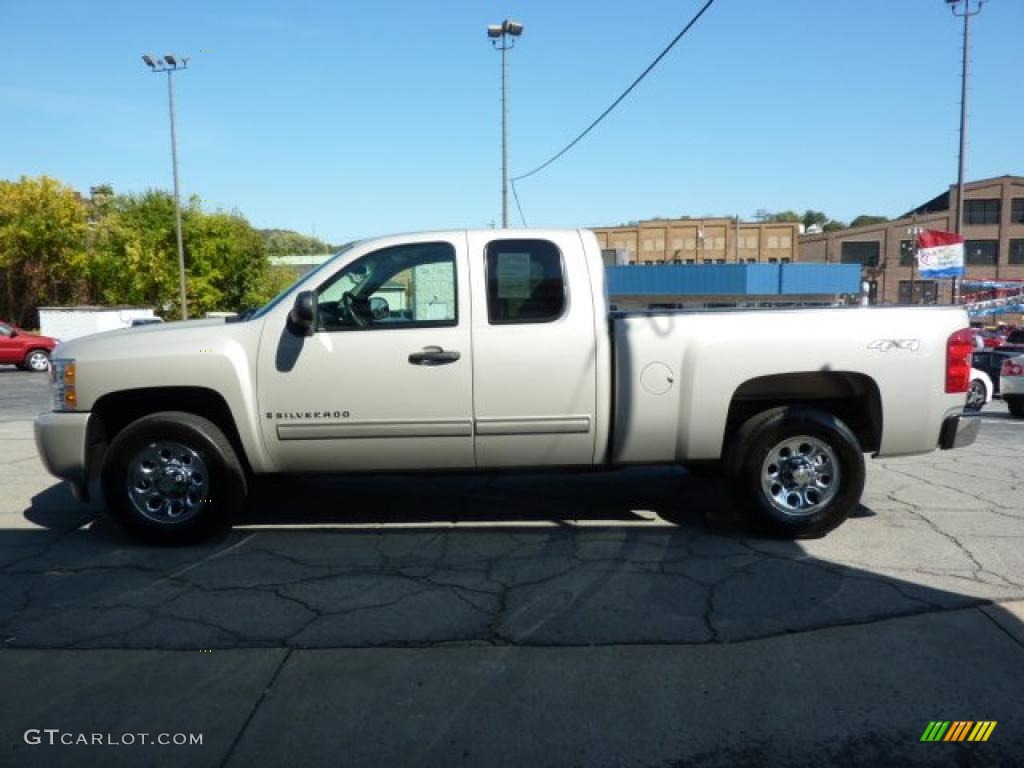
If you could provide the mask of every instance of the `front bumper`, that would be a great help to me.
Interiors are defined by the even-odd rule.
[[[974,415],[958,414],[948,417],[944,422],[940,434],[939,447],[945,450],[969,446],[974,443],[980,430],[981,422],[980,418]]]
[[[88,469],[88,437],[91,414],[74,412],[51,412],[39,415],[34,422],[34,433],[37,450],[48,471],[55,476],[69,481],[76,499],[87,499]]]

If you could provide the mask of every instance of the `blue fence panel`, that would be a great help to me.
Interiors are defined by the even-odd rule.
[[[859,265],[807,264],[759,264],[683,265],[666,264],[658,265],[606,266],[608,289],[610,295],[692,296],[697,295],[720,295],[725,296],[748,295],[777,295],[858,293],[860,289],[861,274]]]

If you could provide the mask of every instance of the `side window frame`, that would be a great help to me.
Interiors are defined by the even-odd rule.
[[[564,253],[556,243],[550,240],[536,237],[532,238],[501,238],[488,241],[484,247],[484,282],[487,322],[491,326],[531,325],[553,323],[561,320],[568,314],[570,307],[570,299]],[[540,243],[550,247],[557,253],[561,287],[561,309],[558,315],[550,317],[507,320],[493,320],[491,313],[491,275],[490,256],[492,247],[503,243]]]
[[[457,327],[460,321],[459,304],[460,300],[458,263],[458,250],[452,242],[445,240],[404,243],[377,249],[355,259],[321,282],[314,291],[314,333],[342,333],[387,330],[411,330],[415,329]],[[321,327],[319,313],[319,298],[323,291],[331,286],[353,267],[370,258],[389,251],[407,248],[412,246],[426,247],[431,246],[439,246],[447,248],[451,258],[454,318],[450,320],[433,320],[369,324],[365,326]],[[447,263],[445,260],[427,263]]]

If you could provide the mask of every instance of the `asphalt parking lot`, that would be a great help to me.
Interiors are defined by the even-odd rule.
[[[986,407],[981,438],[970,449],[869,463],[868,487],[860,513],[824,539],[794,543],[756,538],[730,512],[719,484],[672,469],[634,469],[590,475],[437,478],[390,476],[280,482],[263,488],[247,517],[220,543],[184,549],[144,549],[124,537],[94,505],[78,504],[44,471],[35,454],[30,419],[47,405],[46,377],[0,367],[0,679],[0,765],[505,765],[512,766],[1013,765],[1024,746],[1024,496],[1024,420],[1012,421],[999,401]],[[55,729],[72,734],[202,733],[202,746],[26,744],[27,729]],[[922,743],[919,738],[932,720],[998,721],[985,743]]]

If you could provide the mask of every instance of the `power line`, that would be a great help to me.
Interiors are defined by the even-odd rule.
[[[521,220],[524,227],[528,227],[522,208],[515,185],[514,180],[511,180],[511,187],[513,194],[514,200]]]
[[[708,0],[705,4],[659,55],[654,60],[611,105],[582,132],[560,151],[544,163],[527,173],[511,179],[513,191],[515,191],[515,182],[529,177],[539,172],[549,166],[570,150],[592,130],[626,98],[629,94],[657,65],[687,33],[713,4],[717,0]],[[520,207],[520,215],[522,218],[522,212]],[[517,204],[518,206],[518,196],[516,195]]]

